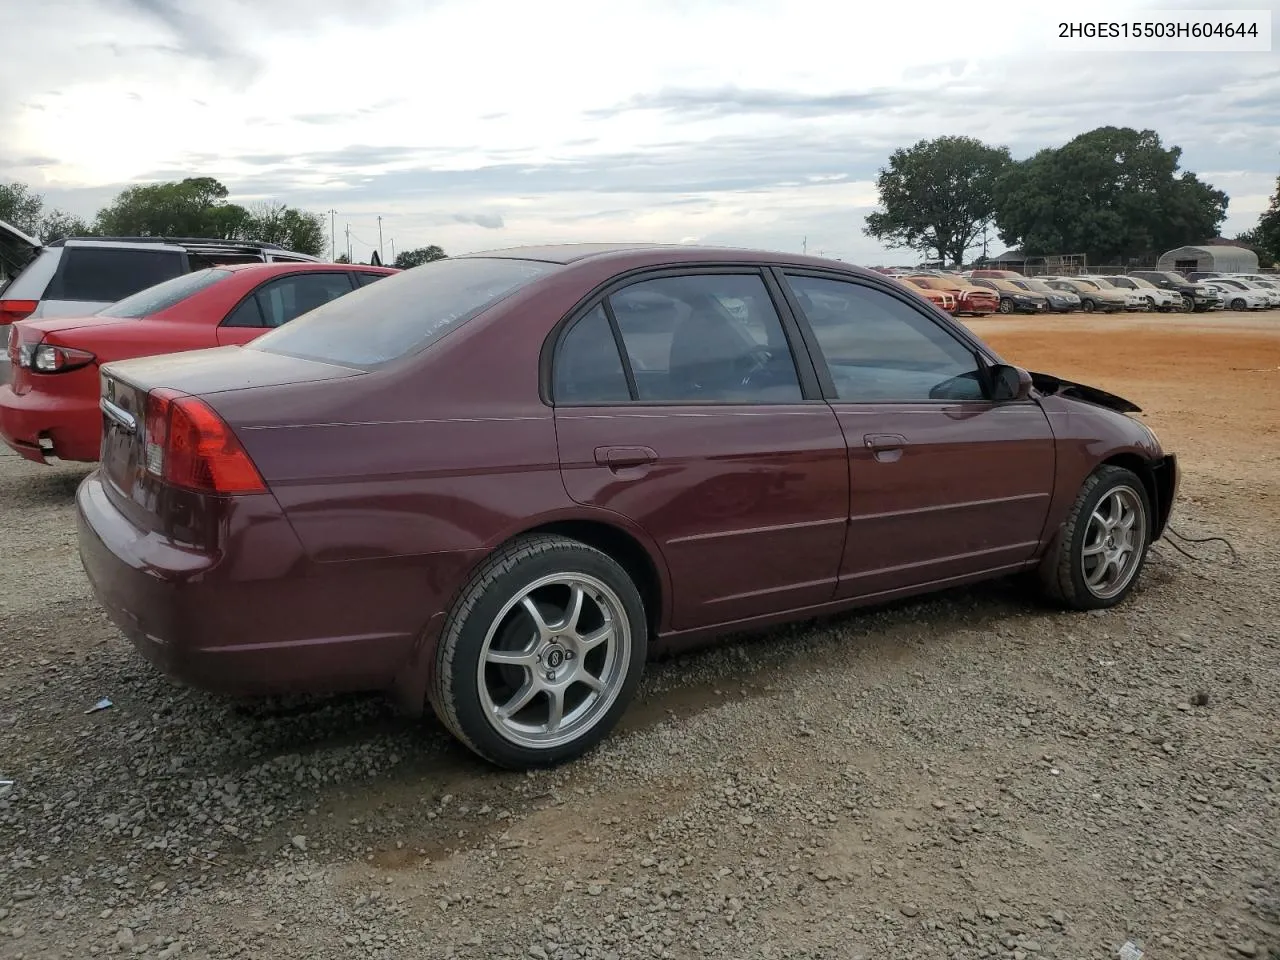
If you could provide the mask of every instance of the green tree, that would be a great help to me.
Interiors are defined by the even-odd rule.
[[[1046,149],[1011,167],[1000,179],[996,193],[996,220],[1002,240],[1010,246],[1020,246],[1028,256],[1062,253],[1084,253],[1091,263],[1107,263],[1205,241],[1215,235],[1226,214],[1227,196],[1186,171],[1179,173],[1180,147],[1163,147],[1155,131],[1103,126],[1076,137],[1060,148]]]
[[[345,253],[340,253],[342,254],[338,254],[334,261],[335,263],[344,264],[349,264],[352,262],[349,256]]]
[[[319,257],[327,245],[324,220],[321,215],[297,209],[275,201],[269,201],[252,206],[248,212],[248,219],[245,228],[246,238],[266,242],[276,243],[291,250]]]
[[[1250,245],[1258,252],[1260,265],[1268,267],[1280,261],[1280,177],[1277,177],[1276,190],[1271,199],[1268,209],[1262,214],[1256,227],[1239,235],[1237,239]]]
[[[93,229],[83,220],[77,216],[55,208],[42,215],[39,227],[38,235],[42,242],[47,243],[68,237],[92,235]]]
[[[911,249],[931,258],[958,265],[995,215],[995,183],[1012,161],[1007,147],[991,147],[972,137],[946,136],[920,141],[908,148],[900,148],[891,155],[888,166],[880,170],[877,182],[881,210],[867,215],[864,233],[891,246]]]
[[[38,235],[44,204],[43,196],[35,193],[24,183],[14,181],[6,184],[0,182],[0,220],[7,222],[27,234]]]
[[[446,258],[446,255],[442,248],[436,245],[427,246],[401,251],[396,257],[393,265],[398,268],[407,269],[418,266],[424,263]]]
[[[105,235],[132,236],[179,236],[242,239],[250,215],[242,206],[227,203],[228,189],[213,177],[195,177],[176,182],[143,185],[127,188],[108,206],[97,213],[97,228]]]

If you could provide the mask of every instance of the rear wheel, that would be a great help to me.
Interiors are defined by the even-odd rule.
[[[1131,590],[1145,561],[1150,539],[1151,503],[1141,479],[1128,469],[1104,464],[1087,478],[1055,543],[1042,561],[1038,573],[1044,593],[1052,600],[1066,607],[1081,610],[1106,608],[1119,603]]]
[[[428,697],[440,721],[467,747],[498,766],[520,769],[554,765],[580,756],[607,735],[633,697],[643,672],[647,648],[647,623],[641,595],[625,570],[609,556],[580,542],[557,536],[534,536],[516,540],[487,560],[462,592],[443,629]]]

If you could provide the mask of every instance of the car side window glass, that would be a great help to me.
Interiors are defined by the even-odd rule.
[[[976,358],[970,349],[918,309],[884,292],[858,283],[805,276],[787,276],[787,280],[813,332],[833,380],[839,400],[862,403],[984,399]]]
[[[553,399],[556,404],[589,404],[628,401],[631,396],[618,347],[603,306],[599,305],[573,323],[560,343],[554,362]]]
[[[785,403],[803,400],[795,362],[779,317],[763,278],[758,274],[691,274],[638,281],[609,295],[641,402],[697,403],[710,402],[751,403]]]
[[[256,295],[251,294],[236,307],[223,322],[223,326],[234,327],[265,327],[263,316]]]
[[[386,274],[360,272],[355,275],[357,279],[359,286],[367,286],[378,280],[385,278]]]
[[[269,282],[257,290],[256,297],[266,326],[272,328],[281,326],[303,314],[348,293],[354,288],[346,272],[336,272],[293,274]]]

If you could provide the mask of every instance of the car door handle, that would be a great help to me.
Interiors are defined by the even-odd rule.
[[[868,434],[863,437],[865,445],[874,451],[879,451],[900,449],[908,443],[904,436],[895,434]]]
[[[594,454],[595,462],[599,465],[615,469],[639,466],[655,462],[658,458],[657,452],[648,447],[640,446],[628,447],[616,446],[602,446],[595,449]]]

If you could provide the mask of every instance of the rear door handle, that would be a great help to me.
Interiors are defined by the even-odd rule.
[[[864,436],[864,444],[874,451],[902,449],[908,442],[904,436],[895,434],[868,434]]]
[[[648,447],[640,446],[625,447],[621,446],[603,446],[595,448],[594,455],[596,464],[614,469],[619,469],[644,465],[655,462],[658,458],[657,452]]]

